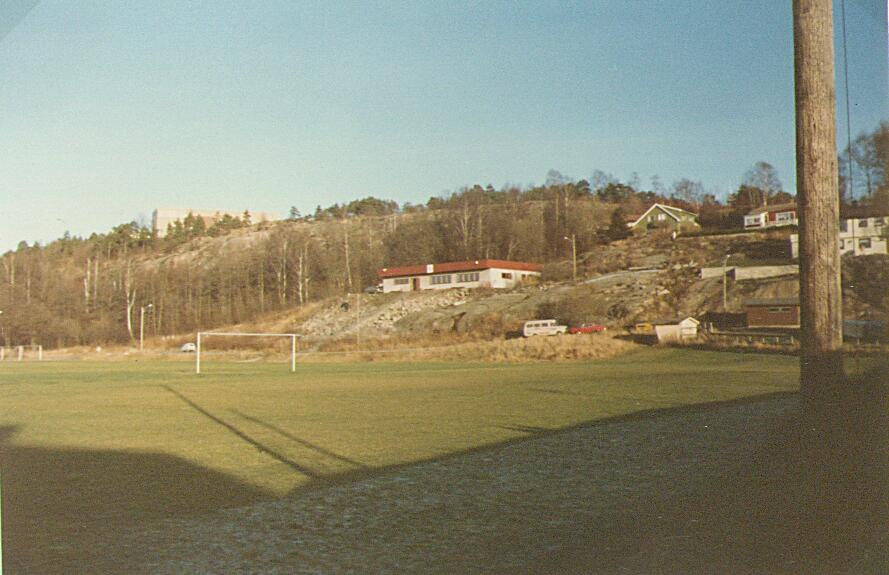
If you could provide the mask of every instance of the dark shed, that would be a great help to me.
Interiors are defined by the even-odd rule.
[[[800,304],[797,297],[792,298],[762,298],[745,300],[744,305],[747,321],[747,327],[752,328],[800,328]]]

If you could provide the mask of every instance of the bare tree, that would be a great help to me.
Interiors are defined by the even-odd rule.
[[[742,184],[761,191],[763,205],[768,205],[769,199],[779,193],[783,191],[783,186],[777,174],[777,170],[770,164],[764,161],[759,161],[745,173]]]
[[[700,181],[693,181],[686,178],[683,178],[673,183],[672,190],[673,188],[672,196],[677,199],[687,202],[695,206],[699,206],[702,202],[704,195],[704,187]]]

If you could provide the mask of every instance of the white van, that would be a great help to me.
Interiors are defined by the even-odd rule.
[[[524,322],[523,333],[524,337],[528,337],[540,335],[549,336],[561,334],[565,334],[568,328],[564,325],[559,325],[555,319],[548,319],[546,320],[536,320]]]

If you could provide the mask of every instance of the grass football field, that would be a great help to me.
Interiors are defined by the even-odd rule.
[[[87,532],[92,543],[111,543],[117,528],[242,505],[402,466],[500,444],[549,430],[556,430],[639,412],[795,390],[798,385],[798,358],[791,357],[668,350],[643,350],[605,361],[513,364],[421,363],[300,364],[294,374],[282,363],[207,363],[203,374],[196,376],[191,363],[171,361],[0,363],[0,471],[2,475],[4,555],[22,565],[48,557],[76,565],[97,545],[80,545]]]

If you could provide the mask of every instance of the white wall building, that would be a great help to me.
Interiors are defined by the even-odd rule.
[[[856,255],[885,254],[889,253],[889,216],[868,216],[856,218],[845,218],[840,220],[839,245],[840,253]],[[798,234],[792,234],[790,237],[791,249],[792,258],[799,258],[799,239]]]
[[[226,215],[239,218],[243,217],[243,211],[238,212],[234,211],[185,208],[156,208],[152,216],[152,226],[158,238],[166,235],[168,225],[173,223],[177,220],[184,220],[189,214],[202,218],[208,227]],[[255,212],[247,210],[251,217],[251,223],[258,223],[266,221],[276,221],[281,219],[278,215],[270,212]]]
[[[656,321],[654,327],[658,343],[683,342],[697,337],[700,322],[691,316],[684,319],[662,323]]]
[[[458,287],[467,288],[487,287],[494,288],[511,288],[530,278],[539,276],[543,266],[540,264],[502,260],[484,259],[480,260],[385,268],[378,272],[384,292],[402,292],[454,288]]]
[[[796,204],[787,203],[777,205],[760,207],[753,210],[744,216],[743,224],[745,229],[752,230],[785,226],[798,225],[798,220],[796,208]]]

